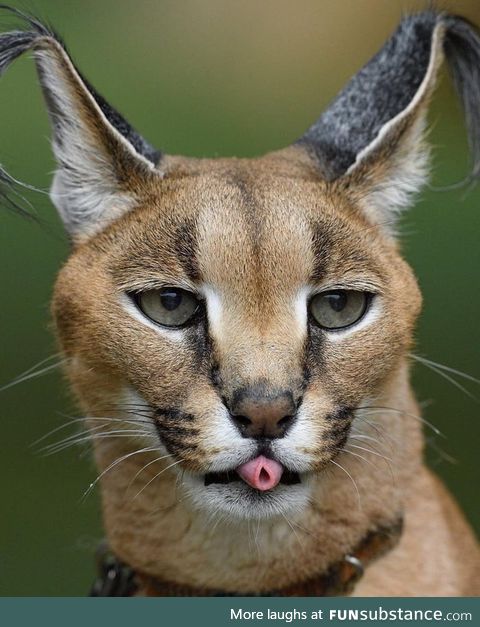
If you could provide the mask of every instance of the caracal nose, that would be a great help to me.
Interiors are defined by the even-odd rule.
[[[243,436],[253,438],[282,438],[295,420],[298,405],[291,391],[287,390],[272,393],[267,390],[260,390],[255,387],[242,389],[234,395],[234,400],[230,406],[230,412],[233,421]]]

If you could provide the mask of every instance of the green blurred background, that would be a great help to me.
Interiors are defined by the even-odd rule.
[[[395,0],[262,0],[180,0],[83,0],[79,2],[40,0],[35,3],[12,3],[48,19],[65,38],[76,63],[95,86],[153,143],[168,152],[200,156],[252,156],[286,145],[299,136],[352,74],[380,47],[403,13],[427,3]],[[31,443],[76,413],[58,370],[1,392],[0,401],[0,595],[85,595],[93,576],[92,550],[102,535],[97,493],[83,502],[82,494],[96,473],[87,450],[73,449],[46,458]],[[418,353],[480,378],[479,341],[480,191],[460,189],[439,192],[430,188],[403,221],[402,238],[406,256],[415,269],[424,294],[424,312],[418,328]],[[0,215],[1,329],[0,386],[56,351],[49,322],[49,300],[56,273],[67,254],[67,245],[49,199],[38,194],[30,197],[49,228],[39,227],[5,212]],[[413,376],[419,399],[426,402],[425,416],[447,436],[435,439],[428,448],[429,461],[453,491],[476,529],[480,529],[478,450],[480,439],[479,404],[435,374],[417,365]],[[49,127],[31,59],[17,61],[0,83],[1,161],[15,177],[46,189],[54,166],[48,142]],[[434,148],[434,186],[455,183],[465,175],[468,165],[463,121],[445,74],[430,112]],[[479,0],[454,0],[440,5],[480,23]],[[480,398],[480,386],[466,382],[473,394]],[[0,17],[3,30],[12,22]]]

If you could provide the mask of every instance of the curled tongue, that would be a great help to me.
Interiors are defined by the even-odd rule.
[[[274,488],[280,481],[283,471],[283,466],[276,461],[261,455],[241,465],[236,470],[241,479],[253,488],[262,491],[266,491]]]

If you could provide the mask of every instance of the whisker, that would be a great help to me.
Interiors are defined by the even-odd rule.
[[[97,478],[92,482],[84,493],[83,498],[87,497],[101,479],[103,477],[111,470],[119,464],[135,455],[141,454],[147,452],[158,451],[158,447],[146,447],[135,451],[131,452],[117,459],[113,462],[97,476]]]
[[[73,439],[64,443],[50,445],[42,449],[47,456],[58,453],[69,448],[83,443],[84,442],[90,442],[101,439],[126,438],[130,438],[134,435],[146,437],[151,435],[143,431],[127,430],[121,430],[116,432],[90,433],[85,434],[87,435],[82,435],[76,439]]]
[[[317,540],[317,535],[313,533],[308,529],[296,521],[292,521],[292,525],[293,523],[299,530],[316,540]]]
[[[216,520],[212,528],[211,527],[210,535],[213,535],[216,529],[220,523],[225,521],[225,516],[221,514],[220,507],[218,507],[212,514],[209,518],[211,521],[216,516]]]
[[[374,444],[382,445],[380,439],[369,436],[364,434],[360,431],[355,430],[352,428],[349,435],[349,439],[358,440],[362,441],[365,440]],[[387,440],[382,438],[384,444],[388,446],[393,453],[393,442],[391,437]]]
[[[352,430],[350,436],[349,434],[349,438],[362,439],[368,440],[374,442],[374,443],[378,443],[377,439],[367,435],[362,434]]]
[[[429,427],[435,434],[445,438],[447,437],[434,425],[427,420],[422,417],[417,415],[397,408],[393,408],[384,406],[360,406],[356,411],[364,410],[368,411],[372,411],[376,413],[380,413],[383,411],[394,412],[413,418]]]
[[[74,419],[62,424],[62,425],[58,426],[45,434],[30,444],[31,447],[34,447],[54,434],[66,428],[71,426],[77,422],[83,422],[83,417],[78,419]]]
[[[141,403],[122,403],[121,402],[120,407],[127,409],[137,410],[147,412],[150,414],[154,413],[154,410],[148,405]]]
[[[458,464],[458,460],[445,451],[440,447],[436,443],[432,438],[426,439],[426,444],[432,448],[441,458],[449,463],[454,465]]]
[[[451,383],[452,385],[461,391],[467,396],[478,403],[478,400],[471,392],[452,377],[434,364],[434,362],[430,362],[418,357],[411,354],[414,359],[432,371]]]
[[[281,512],[282,516],[285,520],[291,529],[295,536],[297,540],[303,548],[304,546],[304,542],[302,541],[297,533],[295,528],[287,517],[283,512]]]
[[[94,436],[98,431],[104,427],[104,425],[101,425],[95,428],[80,430],[66,437],[61,440],[42,446],[39,450],[40,453],[65,446],[67,446],[72,443],[75,443],[76,440],[88,439]]]
[[[425,365],[431,365],[439,369],[444,370],[451,373],[461,377],[467,380],[475,383],[480,384],[480,380],[469,374],[441,363],[425,358],[425,357],[410,353],[410,356],[415,360]]]
[[[347,446],[343,447],[342,452],[346,453],[361,459],[376,469],[377,467],[372,461],[365,457],[346,448],[346,447]]]
[[[151,424],[150,421],[139,420],[135,421],[127,419],[120,418],[106,417],[87,416],[83,417],[73,418],[48,432],[30,444],[32,448],[52,435],[62,430],[75,424],[93,421],[101,421],[107,423],[109,422],[114,423],[123,423],[136,426],[138,424]]]
[[[185,470],[183,467],[178,474],[175,483],[175,499],[177,502],[181,502],[178,498],[178,494],[179,484],[183,484],[183,482],[185,474]]]
[[[82,431],[74,433],[57,442],[46,446],[43,448],[47,448],[67,442],[76,438],[82,435],[86,435],[89,433],[95,433],[102,429],[106,428],[105,433],[124,433],[126,432],[131,433],[132,429],[117,429],[119,430],[108,429],[110,420],[106,420],[103,418],[98,418],[99,424],[95,426],[89,426],[85,425],[85,420],[81,419],[80,421],[86,428]],[[128,426],[134,426],[136,430],[140,430],[141,425],[138,424],[132,421],[112,420],[112,424],[116,426],[119,424],[128,424]],[[55,431],[59,431],[63,426],[49,433],[51,436]],[[45,439],[46,435],[36,442],[39,442]],[[144,433],[148,433],[145,429],[141,429]],[[64,426],[70,426],[71,423]],[[72,424],[79,424],[75,422]]]
[[[444,459],[450,463],[457,463],[457,460],[441,449],[438,445],[434,444],[434,440],[430,437],[425,439],[426,445],[437,451]],[[389,408],[371,406],[364,409],[372,410],[377,413],[381,413],[381,411],[389,411],[393,412],[404,413],[404,411],[393,408]],[[422,418],[422,421],[434,431],[434,435],[447,439],[445,435],[432,424]],[[381,435],[377,429],[375,429],[381,438],[383,436],[390,440],[391,447],[394,442],[399,442],[398,438],[394,438],[389,434],[385,432]],[[373,428],[376,428],[375,424],[367,420],[363,416],[359,415],[355,417],[366,423]],[[370,436],[360,435],[350,436],[351,437],[366,439]],[[425,401],[422,405],[427,406],[432,402],[430,401]],[[412,418],[417,416],[411,414]]]
[[[361,499],[360,493],[357,485],[351,474],[340,464],[334,460],[330,458],[330,462],[339,468],[348,476],[352,483],[355,489],[357,495],[358,503],[358,507],[361,511],[362,510]]]
[[[51,355],[41,360],[32,366],[16,377],[16,379],[29,374],[33,371],[40,366],[42,366],[49,361],[50,361],[61,356],[61,353],[58,352]]]
[[[392,481],[395,482],[395,477],[391,464],[393,461],[392,459],[386,456],[372,450],[371,449],[354,444],[350,444],[348,445],[352,447],[366,452],[376,456],[383,459],[385,462],[388,468],[392,478]]]
[[[120,405],[120,408],[123,409],[128,412],[137,413],[141,415],[142,414],[147,414],[151,417],[154,412],[148,408],[139,406],[140,407],[126,406]]]
[[[0,387],[0,393],[10,388],[20,384],[31,379],[41,376],[63,365],[67,361],[64,359],[54,364],[51,364],[37,371],[28,371],[28,374],[24,373],[15,378],[14,380]]]
[[[152,482],[169,469],[178,464],[183,460],[176,460],[176,461],[169,465],[161,471],[158,473],[145,484],[135,495],[131,500],[135,500]]]
[[[259,533],[261,521],[262,520],[258,519],[256,528],[254,538],[255,545],[257,549],[257,555],[260,555],[261,552],[259,540]]]
[[[64,445],[56,449],[45,452],[45,456],[48,456],[62,452],[67,449],[76,446],[80,445],[83,443],[90,443],[99,440],[117,439],[126,438],[132,438],[132,434],[120,434],[116,435],[104,434],[98,434],[94,435],[86,436],[84,438],[77,441],[71,442]]]
[[[145,469],[151,465],[164,459],[170,457],[170,454],[168,454],[154,459],[150,461],[141,468],[137,472],[134,476],[129,483],[127,487],[126,492],[127,494],[130,488],[137,478]]]
[[[364,416],[357,414],[355,416],[355,421],[359,420],[359,421],[363,422],[373,429],[380,439],[384,441],[389,441],[390,446],[393,446],[393,444],[400,444],[400,440],[389,433],[385,429],[382,425],[373,422],[369,420]]]
[[[379,457],[389,462],[393,462],[394,461],[390,458],[384,455],[374,451],[368,448],[364,447],[354,444],[348,444],[351,446],[359,449],[364,450],[364,451]]]

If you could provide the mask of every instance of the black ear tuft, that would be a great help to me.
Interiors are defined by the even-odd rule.
[[[31,30],[25,31],[17,30],[0,34],[0,77],[10,64],[23,53],[31,49],[43,38],[49,38],[55,40],[68,53],[62,40],[55,31],[35,18],[21,11],[5,5],[0,5],[0,9],[10,12],[22,20]],[[123,116],[110,105],[106,101],[77,70],[79,76],[95,101],[111,125],[130,143],[137,153],[147,159],[155,165],[160,161],[161,152],[152,147],[126,120]]]
[[[113,221],[136,206],[145,182],[164,176],[157,165],[161,156],[126,120],[101,97],[76,69],[62,41],[52,30],[33,18],[17,10],[0,5],[0,9],[8,10],[28,27],[27,31],[15,30],[0,35],[0,76],[21,53],[32,50],[52,127],[52,145],[58,166],[51,187],[50,196],[74,241],[81,241],[100,231]],[[0,182],[3,182],[3,200],[12,203],[13,181],[3,172]]]
[[[15,213],[20,215],[25,218],[37,221],[37,219],[28,200],[22,196],[19,190],[20,185],[0,166],[0,205],[5,207]]]
[[[458,16],[445,16],[443,20],[446,29],[444,44],[444,48],[452,78],[457,92],[462,102],[466,123],[472,159],[472,177],[480,178],[480,33],[473,24]]]

